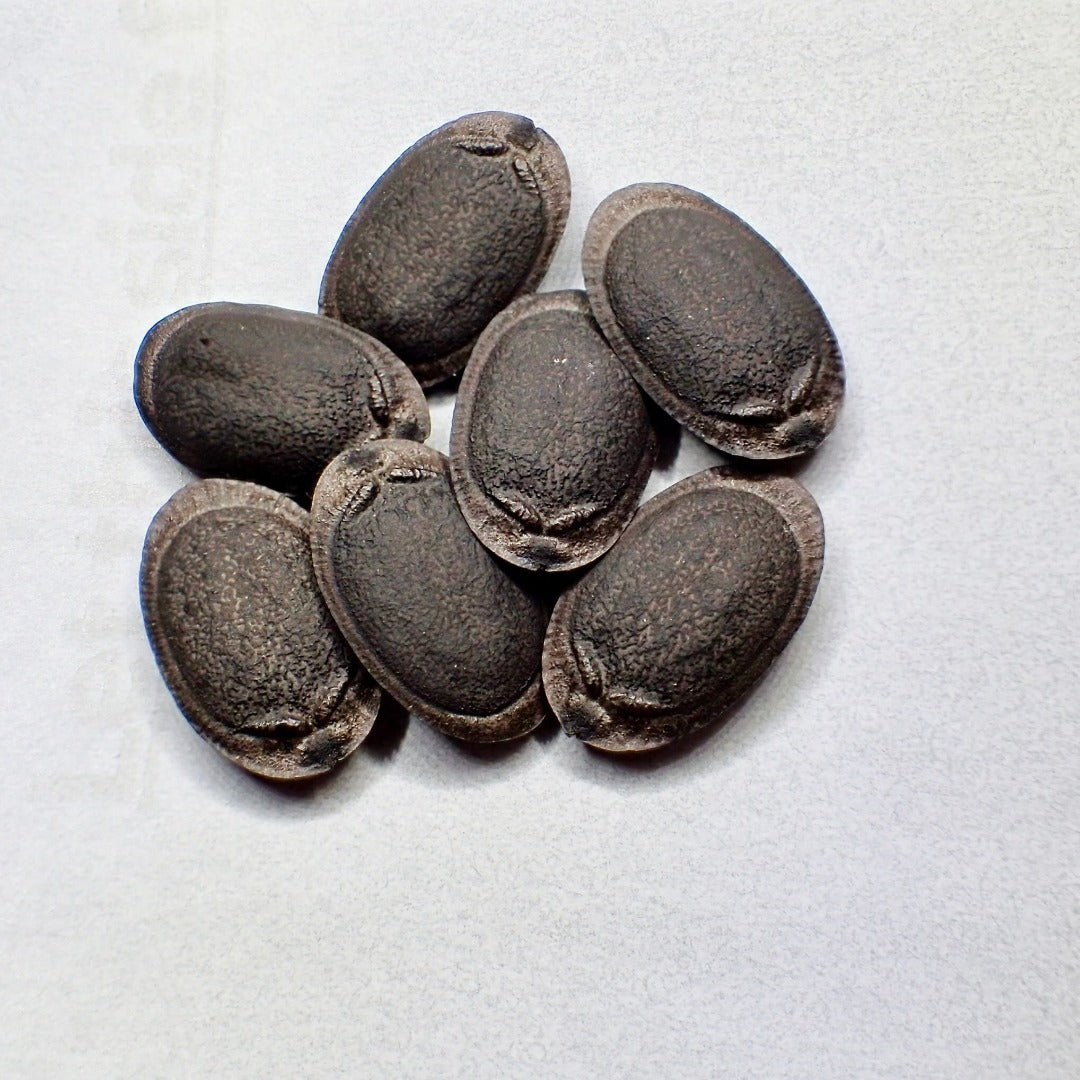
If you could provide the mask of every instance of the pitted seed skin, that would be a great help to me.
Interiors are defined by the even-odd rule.
[[[640,385],[666,412],[705,441],[732,455],[763,459],[781,458],[812,451],[834,427],[843,395],[844,372],[837,341],[817,301],[775,248],[734,214],[697,192],[672,184],[637,184],[613,193],[597,208],[587,228],[583,251],[583,268],[590,304],[605,335]]]
[[[474,342],[489,321],[517,296],[535,289],[548,266],[567,219],[571,186],[565,161],[556,143],[527,118],[502,111],[466,115],[423,137],[392,164],[362,200],[342,232],[324,273],[319,309],[378,338],[405,361],[425,388],[462,370]]]
[[[603,750],[646,750],[662,746],[722,717],[768,668],[802,622],[814,594],[822,563],[823,537],[820,515],[811,497],[796,481],[784,478],[746,480],[717,469],[702,472],[668,489],[642,507],[610,552],[590,569],[558,602],[549,625],[544,650],[544,682],[549,702],[567,733]]]
[[[345,637],[378,682],[400,702],[448,734],[469,741],[498,741],[523,735],[536,726],[544,715],[540,678],[540,660],[547,614],[540,600],[480,544],[463,519],[450,490],[448,460],[432,448],[398,440],[386,440],[342,453],[327,469],[316,488],[312,505],[312,550],[317,575],[328,604]]]
[[[451,473],[457,500],[470,527],[490,550],[511,563],[531,570],[565,570],[587,565],[610,547],[632,514],[655,458],[656,438],[643,395],[601,335],[582,292],[568,291],[522,297],[494,320],[477,343],[459,389],[451,436]]]
[[[210,478],[182,488],[153,519],[144,546],[140,579],[144,623],[160,670],[181,711],[196,730],[230,760],[255,774],[274,779],[300,779],[328,771],[350,754],[369,731],[379,706],[379,690],[346,645],[319,592],[310,556],[307,514],[291,500],[258,485]]]
[[[381,343],[336,321],[316,315],[261,305],[209,302],[180,310],[157,323],[145,337],[136,358],[135,399],[144,421],[161,444],[180,461],[203,475],[247,480],[290,493],[309,495],[321,470],[340,450],[371,438],[394,437],[422,440],[430,433],[429,411],[420,387],[405,365]]]

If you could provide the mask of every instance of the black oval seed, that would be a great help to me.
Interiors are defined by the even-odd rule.
[[[342,232],[325,272],[320,299],[321,311],[380,338],[406,362],[425,387],[462,370],[474,340],[496,313],[519,295],[535,288],[546,270],[566,220],[571,192],[564,158],[554,140],[524,117],[498,111],[464,116],[427,135],[398,158],[364,197]]]
[[[513,564],[536,570],[561,570],[584,566],[608,549],[629,520],[652,467],[657,443],[642,394],[594,324],[584,292],[570,291],[522,297],[492,321],[475,345],[459,389],[451,436],[451,474],[460,509],[474,532],[490,550]]]
[[[307,514],[288,498],[256,485],[232,480],[204,480],[183,488],[156,515],[145,539],[140,576],[142,608],[148,636],[163,676],[180,709],[195,729],[229,759],[253,773],[276,779],[298,779],[328,771],[349,755],[369,732],[379,705],[380,691],[349,650],[319,593],[310,557]]]
[[[589,223],[584,243],[583,268],[589,299],[601,329],[644,390],[673,417],[703,439],[728,453],[753,458],[778,458],[806,452],[817,446],[833,427],[843,394],[844,376],[838,345],[821,308],[798,276],[771,245],[736,216],[699,193],[671,184],[637,184],[613,193],[598,208]]]
[[[136,357],[135,400],[146,425],[162,445],[179,460],[200,473],[253,481],[288,492],[308,495],[323,467],[344,447],[376,437],[425,439],[431,430],[428,409],[420,387],[405,365],[382,344],[366,334],[321,316],[260,305],[212,302],[183,309],[158,322],[147,334]]]
[[[807,612],[820,576],[823,550],[822,522],[816,504],[800,483],[786,478],[738,480],[715,468],[686,479],[650,501],[638,513],[609,553],[557,602],[544,645],[544,686],[551,706],[567,733],[609,751],[647,750],[663,745],[720,718],[759,678],[791,638]]]
[[[546,618],[543,608],[474,537],[462,517],[450,489],[447,458],[431,448],[406,441],[387,440],[344,452],[326,469],[315,490],[312,507],[312,551],[317,576],[331,611],[349,643],[380,684],[402,703],[446,733],[461,739],[484,742],[513,738],[531,731],[543,717],[540,662]]]

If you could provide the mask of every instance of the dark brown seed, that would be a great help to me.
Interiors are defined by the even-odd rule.
[[[598,207],[587,228],[583,254],[584,275],[590,302],[603,332],[644,390],[667,412],[701,438],[728,453],[751,458],[778,458],[806,452],[817,446],[833,427],[843,394],[844,376],[838,345],[823,312],[800,278],[769,243],[732,213],[697,192],[671,184],[637,184],[613,193]]]
[[[309,494],[322,468],[343,448],[378,436],[425,439],[431,430],[428,409],[419,385],[404,364],[376,339],[322,316],[257,305],[212,302],[182,309],[157,323],[146,336],[136,358],[135,401],[149,429],[170,454],[199,473],[255,481],[290,493]]]
[[[608,549],[629,520],[652,467],[657,442],[642,395],[595,325],[584,292],[569,291],[523,297],[494,319],[477,342],[464,375],[456,402],[451,439],[451,474],[458,502],[471,528],[489,549],[513,564],[536,570],[560,570],[584,566]]]
[[[277,779],[296,779],[327,772],[347,757],[368,733],[378,708],[380,691],[349,651],[319,593],[310,557],[307,514],[288,498],[247,482],[211,479],[182,488],[155,516],[144,543],[140,581],[144,621],[160,670],[181,711],[196,730],[230,760],[256,774]]]
[[[342,232],[325,272],[320,299],[321,311],[380,338],[404,360],[426,387],[463,369],[474,340],[496,313],[519,295],[535,288],[546,270],[567,218],[571,186],[564,158],[554,141],[525,117],[498,111],[464,116],[427,135],[398,158],[364,197]]]
[[[686,479],[645,504],[612,549],[558,601],[548,629],[543,658],[544,684],[549,702],[567,733],[609,752],[647,750],[664,745],[722,717],[760,677],[794,634],[809,608],[820,574],[824,544],[820,514],[811,496],[794,479],[737,479],[716,468]]]
[[[391,439],[344,452],[326,469],[315,490],[312,507],[312,552],[317,575],[328,604],[346,639],[379,683],[399,701],[446,733],[469,741],[490,742],[521,736],[534,728],[543,717],[540,662],[546,618],[542,605],[472,536],[450,490],[447,458],[429,447]]]

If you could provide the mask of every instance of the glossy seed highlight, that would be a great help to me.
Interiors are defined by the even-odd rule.
[[[180,461],[201,474],[253,481],[287,492],[308,496],[323,467],[345,447],[380,436],[424,440],[430,432],[429,410],[417,381],[401,361],[376,339],[322,316],[259,305],[210,302],[185,308],[158,322],[145,337],[135,361],[135,401],[146,424],[157,440]]]
[[[350,754],[371,729],[380,701],[380,691],[349,650],[319,593],[310,557],[307,514],[292,501],[265,488],[237,481],[210,479],[184,487],[156,514],[145,540],[140,575],[141,602],[147,633],[162,675],[180,709],[195,730],[231,761],[255,774],[274,779],[300,779],[329,771]]]
[[[449,735],[468,741],[491,742],[513,738],[531,731],[545,715],[539,669],[547,614],[539,600],[480,544],[463,519],[451,492],[447,458],[429,447],[399,440],[384,440],[342,453],[326,470],[315,489],[312,506],[312,551],[316,573],[329,607],[348,642],[379,683],[399,701]]]
[[[645,504],[609,553],[589,570],[557,603],[547,632],[543,660],[544,684],[549,702],[567,734],[607,751],[636,751],[657,748],[721,718],[761,676],[786,645],[806,615],[820,576],[824,543],[821,516],[813,499],[800,484],[788,478],[740,479],[714,468],[680,482]]]
[[[584,241],[583,268],[588,297],[600,327],[640,385],[665,411],[704,440],[730,454],[752,458],[780,458],[806,452],[817,446],[833,428],[843,395],[844,375],[838,344],[819,305],[799,277],[769,243],[735,215],[696,191],[670,184],[637,184],[615,192],[601,203],[589,223]]]
[[[534,289],[546,271],[566,221],[570,197],[570,179],[562,153],[552,139],[525,117],[501,112],[483,112],[462,117],[425,136],[394,162],[360,202],[339,238],[324,275],[319,306],[324,313],[376,336],[406,362],[426,387],[462,370],[473,343],[488,322],[517,296]]]
[[[455,407],[450,445],[451,475],[459,505],[472,530],[491,551],[515,565],[535,570],[567,570],[588,564],[610,547],[630,518],[652,468],[657,441],[642,394],[595,325],[584,292],[568,291],[522,297],[494,319],[476,344],[463,377]]]

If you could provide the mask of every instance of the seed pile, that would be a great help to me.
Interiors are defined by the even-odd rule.
[[[140,585],[144,621],[162,676],[190,724],[232,762],[262,776],[290,780],[328,771],[349,755],[370,731],[384,691],[453,738],[487,743],[523,736],[552,711],[567,734],[608,752],[660,747],[720,718],[753,686],[794,634],[811,604],[823,561],[823,523],[813,498],[796,480],[709,468],[636,507],[655,462],[659,409],[729,456],[776,460],[815,449],[835,423],[845,380],[837,342],[817,302],[776,250],[741,220],[700,193],[670,184],[636,184],[608,196],[589,220],[582,253],[586,290],[535,294],[567,221],[571,180],[555,141],[524,117],[491,111],[462,117],[424,137],[392,164],[356,208],[329,259],[316,315],[257,305],[209,302],[173,313],[148,331],[135,360],[135,400],[146,425],[166,450],[204,477],[179,491],[154,517],[144,545]],[[448,457],[425,445],[431,424],[423,390],[461,373]]]

